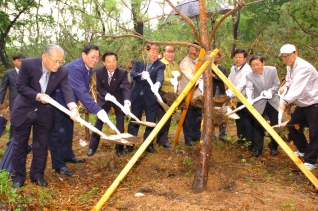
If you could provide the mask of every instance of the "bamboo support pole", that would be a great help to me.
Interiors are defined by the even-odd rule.
[[[128,173],[148,146],[152,141],[163,126],[173,113],[174,111],[183,99],[189,92],[192,87],[193,87],[200,76],[211,63],[211,61],[207,59],[204,63],[194,76],[192,80],[190,81],[182,92],[178,97],[175,102],[171,105],[169,109],[146,139],[136,152],[131,159],[117,177],[113,182],[106,192],[92,210],[97,211],[101,209],[101,208],[104,204],[109,198],[119,185],[120,183]],[[215,49],[209,56],[213,58],[217,54],[219,50]]]
[[[252,114],[260,123],[266,130],[275,140],[287,154],[291,159],[312,183],[316,188],[317,190],[318,188],[318,181],[317,179],[312,173],[294,153],[290,148],[274,130],[264,119],[257,111],[247,100],[236,88],[218,68],[213,64],[212,63],[212,68],[214,71],[218,76],[233,92]]]
[[[182,112],[178,127],[176,131],[172,146],[172,147],[173,152],[175,148],[178,143],[178,141],[181,131],[186,115],[192,98],[195,87],[192,87],[186,99],[185,104],[186,105]],[[197,63],[194,71],[194,75],[197,72],[202,65],[203,63],[203,61],[199,59],[201,59],[203,59],[205,55],[205,51],[204,48],[201,48],[200,51],[198,58],[199,58],[198,62]]]

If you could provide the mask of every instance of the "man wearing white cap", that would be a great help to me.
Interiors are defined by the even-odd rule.
[[[316,165],[318,154],[318,129],[317,131],[318,123],[318,71],[310,63],[298,57],[298,53],[294,45],[287,44],[281,47],[279,56],[287,66],[286,81],[285,85],[278,90],[281,95],[286,89],[287,93],[282,97],[284,102],[279,105],[279,109],[285,110],[285,106],[293,102],[296,102],[297,106],[288,125],[289,133],[290,137],[294,142],[299,151],[294,153],[299,157],[304,157],[304,165],[310,170],[316,167]],[[309,136],[310,142],[309,145],[303,132],[304,126],[309,126]],[[299,127],[295,127],[295,125],[299,125]]]

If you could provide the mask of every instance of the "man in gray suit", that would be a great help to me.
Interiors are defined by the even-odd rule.
[[[20,54],[15,54],[12,61],[15,67],[6,71],[5,72],[3,77],[2,82],[0,89],[0,103],[3,104],[5,98],[7,87],[9,87],[9,107],[10,111],[12,111],[13,105],[15,99],[18,94],[16,86],[16,79],[18,75],[18,71],[19,71],[22,59],[26,58],[25,57],[24,55]],[[13,130],[11,126],[10,127],[10,134],[9,138],[10,140],[13,136]]]
[[[275,96],[278,90],[280,83],[277,75],[277,71],[275,67],[271,66],[264,66],[264,58],[259,55],[254,55],[250,60],[250,64],[253,71],[246,75],[246,93],[247,99],[264,118],[265,114],[269,117],[270,125],[276,125],[278,122],[278,110],[279,100],[277,96]],[[252,154],[253,157],[258,157],[261,153],[263,148],[264,142],[264,129],[262,125],[256,120],[254,122],[254,129],[252,143],[249,147],[249,149],[255,148]],[[271,136],[271,142],[269,143],[270,153],[272,156],[276,156],[278,153],[277,149],[278,145],[275,140]],[[253,100],[251,100],[263,95],[264,98],[258,101],[253,104]]]

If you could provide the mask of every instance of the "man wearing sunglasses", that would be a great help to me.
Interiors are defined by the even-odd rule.
[[[279,94],[286,93],[283,97],[284,102],[279,105],[279,109],[284,111],[287,104],[294,102],[298,105],[297,106],[288,125],[290,139],[293,140],[295,145],[299,151],[295,152],[296,156],[304,158],[304,165],[310,170],[315,169],[318,155],[318,77],[318,73],[314,66],[313,66],[308,62],[303,59],[298,57],[298,53],[295,46],[291,44],[287,44],[281,47],[279,56],[287,66],[286,81],[285,85],[279,89]],[[310,143],[308,143],[302,129],[307,126],[309,126],[309,135]],[[299,127],[295,127],[295,125],[299,125]]]

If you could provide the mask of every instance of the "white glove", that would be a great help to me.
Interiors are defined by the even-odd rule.
[[[261,93],[265,98],[270,99],[272,98],[272,94],[271,90],[265,90]]]
[[[151,89],[153,93],[158,93],[160,86],[161,85],[160,82],[156,82],[151,88]]]
[[[247,100],[252,106],[254,103],[253,99],[249,97],[248,96]]]
[[[170,82],[173,86],[177,86],[178,84],[178,80],[174,79],[176,78],[172,78],[171,77]]]
[[[235,94],[229,89],[226,90],[226,95],[231,98],[234,98],[235,96]]]
[[[202,79],[198,85],[198,87],[203,94],[204,89],[203,91],[203,81]]]
[[[143,71],[141,77],[142,79],[146,80],[148,80],[146,79],[150,77],[149,72],[145,71]]]
[[[116,98],[112,95],[108,93],[107,93],[105,97],[105,100],[108,101],[116,102]]]
[[[103,122],[108,122],[109,120],[108,116],[104,109],[100,110],[97,114],[97,117]]]
[[[131,102],[129,100],[125,100],[124,103],[124,107],[120,110],[124,111],[122,112],[125,113],[127,116],[129,112],[130,114],[130,110]]]

